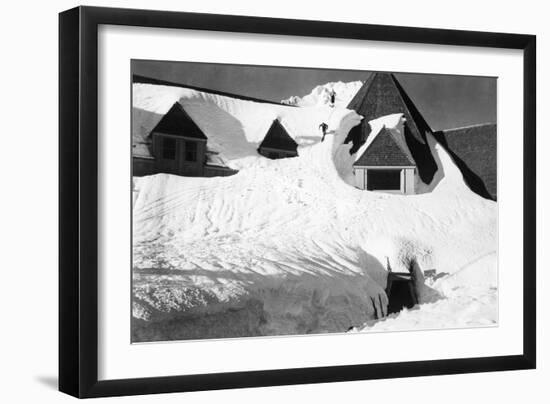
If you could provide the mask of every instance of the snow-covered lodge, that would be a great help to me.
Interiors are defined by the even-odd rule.
[[[466,183],[473,191],[486,198],[496,200],[496,123],[490,123],[440,131],[433,131],[394,75],[390,73],[376,72],[369,77],[348,105],[348,109],[352,109],[364,117],[361,124],[351,130],[348,138],[354,145],[352,152],[359,152],[354,168],[358,188],[408,194],[415,194],[415,185],[418,179],[427,184],[431,182],[437,167],[427,141],[427,135],[430,134],[446,148],[463,174]],[[379,117],[402,112],[405,119],[401,133],[384,129],[380,130],[374,139],[368,139],[372,131],[369,122]]]
[[[348,141],[352,141],[354,145],[351,151],[358,154],[354,169],[358,187],[362,189],[383,191],[407,194],[414,194],[416,190],[416,184],[419,178],[425,183],[431,182],[437,167],[427,141],[426,134],[432,131],[392,73],[372,73],[347,106],[364,117],[361,124],[352,129],[348,137]],[[372,130],[369,122],[379,117],[397,113],[403,114],[404,122],[401,130],[397,132],[383,128],[376,133],[374,139],[370,139]]]
[[[134,157],[133,170],[136,176],[147,175],[155,173],[167,173],[185,176],[203,177],[226,176],[235,174],[237,171],[228,167],[220,160],[215,158],[217,154],[207,149],[207,137],[204,133],[187,113],[179,102],[175,102],[150,133],[151,145],[151,157]],[[272,123],[257,150],[259,154],[270,159],[277,159],[297,156],[297,144],[288,133],[279,120],[275,119]]]
[[[460,169],[468,186],[482,197],[496,200],[496,124],[486,124],[434,132],[427,123],[394,75],[390,73],[378,72],[371,74],[346,107],[365,117],[360,124],[351,130],[346,141],[354,143],[351,152],[356,155],[354,173],[357,187],[361,189],[406,194],[415,194],[419,180],[428,185],[433,178],[437,167],[426,136],[431,135],[447,149]],[[185,110],[179,102],[175,102],[148,135],[149,155],[133,154],[133,175],[139,176],[162,172],[188,176],[222,176],[236,174],[236,170],[227,167],[223,160],[208,148],[208,136]],[[257,149],[258,154],[271,159],[294,157],[298,155],[298,144],[278,118],[272,121]],[[403,122],[399,130],[382,127],[374,131],[370,123],[381,116],[402,114]]]

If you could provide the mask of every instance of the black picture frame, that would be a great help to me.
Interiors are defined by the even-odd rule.
[[[510,370],[536,368],[536,202],[536,36],[528,35],[344,23],[176,12],[86,7],[78,7],[59,14],[59,293],[59,390],[80,398],[299,384]],[[199,30],[398,42],[517,49],[522,50],[524,63],[523,92],[523,182],[523,221],[523,351],[521,355],[474,358],[257,371],[98,381],[98,137],[98,28],[100,24]]]

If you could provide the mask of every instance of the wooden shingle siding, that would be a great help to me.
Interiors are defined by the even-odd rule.
[[[352,129],[345,142],[354,142],[351,150],[354,154],[367,139],[371,131],[369,121],[389,114],[402,113],[406,121],[404,125],[405,139],[408,147],[417,166],[419,175],[425,183],[430,183],[437,168],[435,161],[431,153],[425,134],[433,132],[401,85],[392,73],[374,72],[369,77],[346,108],[354,110],[360,115],[364,117],[361,124]]]
[[[155,174],[156,172],[155,159],[151,158],[147,158],[137,157],[134,156],[132,160],[132,176],[136,176],[138,177]]]
[[[383,128],[360,158],[354,164],[358,166],[378,166],[382,167],[387,166],[415,166],[415,162],[408,156],[408,153],[401,148],[394,139],[390,131],[385,128]]]
[[[441,131],[434,133],[434,137],[442,144],[449,153],[461,171],[468,186],[479,195],[488,199],[497,200],[497,125],[493,123],[488,124],[474,125],[466,127]]]

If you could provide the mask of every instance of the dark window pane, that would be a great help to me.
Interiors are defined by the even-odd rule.
[[[185,143],[185,160],[188,161],[197,161],[197,142],[187,141]]]
[[[176,154],[176,141],[174,138],[164,137],[162,140],[162,158],[164,159],[171,160],[175,160]]]
[[[367,190],[400,190],[401,181],[400,180],[400,174],[401,170],[397,169],[368,169],[367,172]]]

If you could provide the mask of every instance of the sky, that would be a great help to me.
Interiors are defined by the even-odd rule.
[[[194,86],[278,102],[291,96],[303,96],[309,94],[314,87],[328,82],[341,81],[346,82],[359,80],[365,81],[371,73],[367,71],[358,71],[258,66],[162,61],[132,60],[132,73],[143,76],[175,82],[185,85]],[[496,109],[497,79],[493,77],[459,76],[455,75],[422,74],[400,73],[395,72],[396,77],[434,131],[488,122],[496,122]]]

